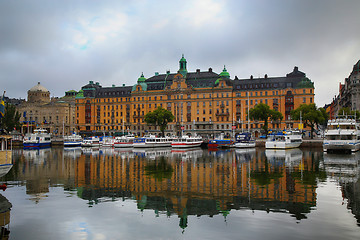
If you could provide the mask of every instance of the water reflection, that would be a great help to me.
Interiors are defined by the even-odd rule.
[[[335,156],[325,155],[318,151],[304,151],[297,149],[280,151],[257,149],[245,149],[209,151],[198,148],[187,150],[175,150],[170,148],[154,149],[123,149],[101,148],[54,149],[18,150],[14,154],[16,163],[10,172],[11,180],[20,182],[26,185],[26,192],[34,202],[38,202],[46,196],[51,186],[62,186],[67,190],[75,191],[78,197],[87,201],[89,207],[109,201],[136,201],[138,210],[143,211],[147,209],[154,211],[155,216],[163,215],[168,216],[175,215],[179,217],[179,227],[184,229],[189,225],[188,216],[209,216],[222,215],[224,220],[236,210],[247,210],[273,212],[288,214],[298,221],[307,218],[309,213],[316,207],[318,182],[325,181],[328,174],[335,177],[343,186],[342,190],[354,215],[358,216],[359,195],[356,191],[359,187],[358,183],[359,169],[358,164],[359,154],[351,156],[356,164],[345,164],[351,168],[350,180],[344,181],[345,167],[333,164]],[[337,178],[339,169],[341,178]],[[343,164],[341,156],[339,161]]]
[[[347,199],[347,206],[356,217],[358,226],[360,226],[360,184],[359,180],[360,170],[360,152],[356,152],[355,154],[349,154],[345,155],[324,153],[324,160],[323,164],[327,174],[332,180],[337,182],[341,188],[343,199]]]

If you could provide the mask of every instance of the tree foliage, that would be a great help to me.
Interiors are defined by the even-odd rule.
[[[302,122],[304,123],[304,127],[309,126],[311,129],[311,138],[313,138],[313,132],[316,125],[320,125],[326,124],[328,119],[328,115],[325,110],[325,109],[321,108],[317,108],[315,104],[313,103],[311,104],[304,104],[300,105],[297,109],[292,110],[290,114],[291,114],[292,119],[296,120],[300,120],[300,112],[301,114]]]
[[[164,132],[169,122],[172,122],[174,119],[174,117],[171,111],[169,111],[159,106],[157,109],[152,112],[150,112],[145,115],[145,119],[144,119],[147,124],[152,124],[160,127],[160,131],[161,131],[163,136],[164,136]]]
[[[20,129],[21,126],[20,121],[21,114],[17,111],[15,106],[11,104],[7,103],[6,102],[5,108],[5,112],[4,117],[0,119],[0,129],[2,129],[8,132],[8,133],[15,129]]]
[[[249,110],[249,115],[250,119],[264,121],[264,123],[263,130],[264,128],[266,135],[268,131],[268,123],[269,119],[274,121],[283,119],[283,114],[282,116],[281,112],[271,109],[270,108],[267,104],[259,103],[261,104],[258,104],[253,108]]]

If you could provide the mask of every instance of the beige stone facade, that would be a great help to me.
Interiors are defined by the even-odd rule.
[[[28,100],[16,107],[21,116],[20,121],[23,123],[21,133],[24,134],[32,131],[37,128],[44,128],[54,135],[67,135],[74,131],[75,131],[75,108],[74,95],[68,94],[61,98],[50,98],[50,92],[39,83],[28,91]]]

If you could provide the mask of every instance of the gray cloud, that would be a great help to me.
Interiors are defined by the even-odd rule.
[[[211,67],[219,73],[225,64],[232,77],[246,78],[251,75],[262,76],[266,73],[270,76],[282,76],[291,71],[295,65],[315,82],[316,103],[320,106],[330,102],[332,98],[338,91],[338,84],[350,74],[353,65],[358,59],[360,32],[356,26],[360,1],[288,1],[234,1],[203,0],[199,1],[63,1],[59,3],[48,1],[2,1],[0,9],[0,82],[9,97],[26,97],[26,92],[39,81],[55,96],[63,96],[65,91],[72,89],[77,90],[90,80],[98,81],[104,86],[126,84],[133,85],[142,72],[149,78],[154,72],[177,71],[178,61],[183,53],[188,61],[188,68],[191,72],[198,68],[205,70]]]

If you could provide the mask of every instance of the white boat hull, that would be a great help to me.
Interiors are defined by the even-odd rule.
[[[345,141],[337,140],[324,140],[323,145],[323,151],[326,152],[333,150],[348,150],[352,152],[356,152],[360,150],[360,142],[358,141],[349,141],[343,140]]]
[[[255,146],[255,142],[243,143],[238,142],[234,144],[234,147],[237,148],[254,148]]]

